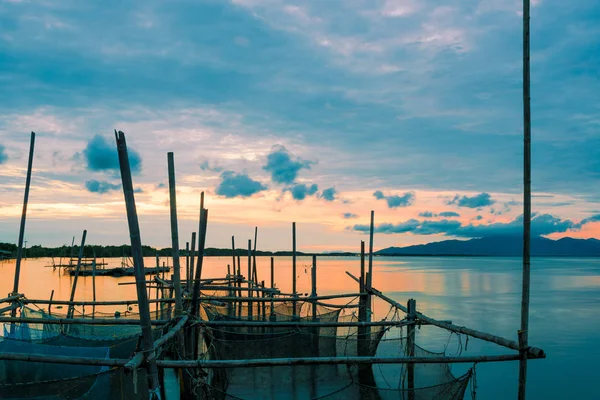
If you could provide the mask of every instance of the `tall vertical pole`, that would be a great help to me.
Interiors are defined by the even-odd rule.
[[[96,301],[96,255],[94,250],[93,255],[94,257],[92,263],[92,278],[93,294],[93,298],[94,304]],[[94,318],[95,314],[95,304],[93,306],[92,313],[92,318]]]
[[[275,279],[274,258],[275,257],[271,256],[270,262],[271,276],[271,281],[270,285],[271,289],[275,289]],[[273,293],[270,294],[271,299],[270,308],[270,320],[275,321],[274,304],[273,297]]]
[[[189,293],[191,285],[190,262],[190,251],[189,242],[186,242],[186,289]]]
[[[248,242],[248,283],[247,285],[249,290],[248,291],[248,297],[253,297],[253,294],[251,289],[252,287],[252,273],[251,252],[252,248],[251,239],[249,239]],[[248,317],[252,317],[253,313],[253,302],[249,301],[248,304]]]
[[[373,263],[373,252],[374,230],[374,210],[371,211],[370,228],[369,251],[368,268],[368,272],[367,276],[366,287],[370,294],[367,297],[367,312],[366,319],[367,317],[367,322],[371,322],[371,318],[372,298],[370,291],[372,287]]]
[[[67,318],[73,318],[74,311],[74,307],[72,303],[74,300],[75,293],[78,280],[78,277],[80,270],[83,253],[87,232],[85,229],[83,232],[81,244],[79,251],[77,266],[76,266],[72,288],[70,296],[70,302],[67,314]]]
[[[527,354],[526,349],[528,345],[529,308],[530,292],[530,235],[531,213],[531,121],[530,98],[530,0],[523,0],[523,104],[524,126],[524,191],[523,244],[523,266],[522,289],[521,320],[521,328],[519,332],[520,353],[518,397],[519,400],[525,400],[526,396]]]
[[[200,221],[201,221],[198,239],[198,251],[197,266],[193,280],[194,284],[193,288],[191,316],[194,318],[198,316],[199,312],[200,298],[200,291],[201,279],[207,231],[208,209],[202,209]],[[199,336],[201,335],[195,332],[201,332],[201,326],[196,329],[192,329],[192,336],[194,343],[193,359],[197,359],[199,352]]]
[[[236,265],[235,248],[235,239],[233,235],[232,237],[232,259],[233,275],[237,275]]]
[[[195,259],[196,247],[196,241],[197,237],[196,232],[192,232],[191,243],[190,264],[190,276],[191,284],[193,287],[194,279],[194,274],[196,258]]]
[[[148,385],[150,396],[150,400],[157,400],[161,398],[158,375],[158,371],[156,362],[149,306],[146,290],[145,273],[141,239],[136,207],[130,165],[128,155],[126,142],[124,133],[115,131],[123,189],[126,207],[130,237],[132,254],[134,262],[134,268],[138,301],[138,307],[140,315],[140,322],[142,333],[141,350],[145,356]]]
[[[252,271],[253,275],[252,280],[256,283],[258,284],[257,267],[256,258],[257,238],[257,227],[255,227],[253,254],[253,269]],[[259,296],[259,292],[257,290],[257,296]]]
[[[410,400],[415,400],[414,384],[415,386],[415,364],[410,362],[407,366],[408,391],[409,389],[408,398]],[[409,357],[415,357],[415,328],[414,324],[407,325],[407,347],[406,352]],[[416,319],[416,301],[413,299],[409,299],[407,306],[408,313],[407,314],[407,319],[413,323]]]
[[[292,294],[294,298],[297,293],[296,278],[297,280],[296,259],[296,224],[294,221],[292,224],[292,240],[293,244],[292,263]],[[296,317],[297,313],[297,309],[296,308],[297,304],[294,300],[293,305],[293,317]]]
[[[317,256],[313,254],[312,258],[311,281],[311,297],[314,297],[313,298],[317,296]],[[316,300],[313,300],[312,305],[312,313],[313,321],[316,321],[317,317],[317,307]]]
[[[198,235],[200,235],[200,231],[202,228],[203,224],[202,217],[203,219],[204,201],[204,191],[202,191],[200,195],[200,203],[199,218],[199,222]],[[193,269],[193,262],[192,264],[192,272],[191,270],[192,276],[195,276]],[[200,243],[197,248],[200,249]],[[200,256],[199,254],[198,259],[198,261]],[[200,240],[199,237],[198,240]]]
[[[367,327],[359,326],[358,331],[357,356],[367,356],[368,343],[367,342]],[[361,240],[360,267],[359,293],[366,293],[365,286],[365,242]],[[359,322],[366,322],[367,308],[366,310],[367,296],[362,294],[359,299],[359,303],[358,318]]]
[[[169,182],[170,204],[171,229],[172,245],[173,267],[173,283],[175,295],[175,307],[174,311],[175,317],[179,317],[182,312],[182,307],[180,271],[180,257],[178,231],[177,209],[176,200],[176,189],[175,174],[174,157],[173,152],[167,152],[168,166],[168,176]]]
[[[31,131],[30,146],[28,164],[23,204],[22,211],[19,234],[15,272],[13,290],[13,294],[17,294],[19,289],[19,283],[23,244],[27,209],[29,194],[31,180],[32,166],[34,153],[35,139],[35,133]],[[16,308],[12,312],[13,318],[16,314]]]

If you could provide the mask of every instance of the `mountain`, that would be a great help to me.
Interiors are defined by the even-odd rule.
[[[440,255],[491,256],[522,256],[523,241],[521,236],[493,236],[463,241],[459,240],[449,240],[405,247],[391,247],[376,251],[376,255]],[[600,257],[600,240],[594,239],[583,239],[565,238],[554,240],[542,237],[531,237],[531,256],[559,256],[582,257]]]

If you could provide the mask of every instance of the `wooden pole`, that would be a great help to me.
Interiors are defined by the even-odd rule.
[[[146,367],[149,391],[151,400],[157,400],[161,399],[160,389],[158,375],[153,339],[153,335],[148,301],[145,288],[145,273],[141,239],[136,207],[130,166],[127,149],[126,141],[124,133],[115,131],[123,189],[126,207],[135,275],[138,301],[138,307],[140,315],[140,323],[142,331],[141,349],[147,362]]]
[[[248,297],[252,298],[253,296],[251,289],[253,285],[252,278],[251,250],[252,248],[251,243],[251,239],[249,239],[248,242],[248,276],[249,276],[247,285],[249,290],[248,293]],[[253,313],[253,304],[252,302],[248,302],[248,317],[252,317]]]
[[[414,324],[412,324],[407,326],[407,344],[406,353],[408,357],[415,357],[415,328]],[[415,400],[415,394],[414,390],[415,386],[415,371],[414,364],[407,365],[408,395],[409,400]],[[415,322],[417,317],[416,310],[416,301],[413,299],[409,299],[407,306],[408,313],[407,318],[410,322]]]
[[[297,293],[297,283],[296,254],[296,224],[294,221],[292,224],[292,240],[293,244],[292,263],[292,294],[294,297]],[[297,315],[297,304],[294,300],[293,305],[293,317],[295,318]]]
[[[521,358],[519,365],[519,373],[518,400],[526,400],[527,355],[529,315],[530,287],[530,238],[531,234],[530,230],[531,218],[531,120],[530,97],[530,0],[523,0],[523,104],[524,126],[524,195],[523,232],[523,256],[522,291],[521,318],[521,327],[519,333],[519,341]]]
[[[203,190],[200,194],[200,202],[199,219],[199,223],[198,234],[200,234],[200,230],[202,227],[203,223],[202,219],[203,217],[204,203],[204,192]],[[193,269],[192,272],[192,276],[195,276]],[[198,279],[200,279],[201,275],[201,272],[200,274]],[[197,247],[200,248],[200,246]]]
[[[271,289],[275,290],[275,276],[274,261],[274,257],[270,257],[271,264],[270,262],[271,269],[271,281],[270,285]],[[271,300],[270,307],[270,320],[273,321],[275,320],[274,303],[272,299],[273,299],[273,294],[270,295]]]
[[[194,280],[194,274],[195,266],[196,258],[195,260],[196,246],[197,236],[196,232],[192,232],[191,243],[190,265],[190,278],[192,286],[193,288]]]
[[[193,318],[197,317],[199,313],[201,276],[203,264],[205,246],[207,230],[208,210],[202,208],[200,222],[201,220],[198,242],[198,252],[197,267],[195,272],[191,314]],[[193,340],[193,351],[192,355],[194,359],[198,359],[199,349],[199,336],[202,334],[200,329],[193,328],[191,336]]]
[[[48,315],[51,316],[51,310],[52,302],[54,294],[54,289],[52,289],[50,297],[50,303],[48,305]]]
[[[235,239],[233,235],[232,237],[232,260],[233,274],[236,275],[236,265],[235,248]]]
[[[366,276],[367,282],[366,280],[366,285],[367,289],[373,288],[372,287],[373,263],[373,253],[374,231],[374,210],[371,211],[370,228],[369,250],[368,271]],[[367,321],[371,321],[372,315],[371,311],[372,307],[372,298],[370,293],[367,298],[367,313],[366,315]]]
[[[368,330],[361,326],[358,330],[357,356],[366,356],[368,349],[367,337]],[[365,288],[365,242],[361,240],[360,268],[359,291],[361,293],[366,293]],[[367,296],[362,294],[359,298],[358,318],[359,322],[366,322],[367,308],[366,310]]]
[[[257,239],[257,227],[255,227],[254,241],[253,254],[252,256],[253,260],[253,276],[251,280],[252,280],[257,283],[258,283],[257,269],[256,259]]]
[[[92,263],[92,276],[93,296],[93,300],[95,303],[97,299],[96,296],[96,257],[95,250],[93,253],[94,257]],[[95,316],[95,305],[93,305],[92,308],[92,318],[96,317]]]
[[[241,257],[238,253],[237,258],[237,274],[238,278],[237,285],[238,283],[238,288],[241,288],[242,284],[241,271]],[[238,316],[242,316],[243,303],[240,301],[238,304]],[[242,293],[241,290],[238,290],[238,297],[242,297]]]
[[[156,254],[156,275],[155,279],[160,279],[160,264],[158,252]],[[159,318],[159,304],[160,303],[156,302],[156,309],[155,309],[157,316],[156,314],[156,318]],[[156,289],[156,298],[158,301],[159,297],[159,286],[157,286]]]
[[[311,297],[316,299],[317,295],[317,256],[313,254],[312,258],[311,281]],[[312,317],[313,321],[317,321],[317,305],[316,301],[312,301]]]
[[[186,242],[186,288],[189,293],[191,286],[190,261],[190,249],[189,242]]]
[[[70,302],[73,302],[76,290],[77,283],[81,265],[81,261],[83,256],[83,253],[87,232],[85,229],[82,236],[81,245],[79,249],[78,261],[75,272],[72,286],[72,290],[70,296]],[[67,314],[67,318],[73,318],[74,310],[74,305],[69,306]]]
[[[19,289],[20,272],[24,238],[26,218],[31,178],[35,141],[35,133],[31,131],[29,156],[26,179],[24,197],[21,217],[18,242],[16,261],[13,290],[12,294],[17,294]],[[11,313],[13,317],[16,315],[16,309],[13,309]],[[11,332],[14,332],[14,325],[11,325]]]
[[[182,298],[180,272],[180,255],[179,248],[178,227],[176,193],[175,168],[174,163],[174,156],[173,152],[168,152],[167,155],[170,202],[171,231],[173,264],[174,289],[176,302],[174,312],[176,318],[182,315]]]

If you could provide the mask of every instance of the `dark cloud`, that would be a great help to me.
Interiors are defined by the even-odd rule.
[[[351,219],[358,218],[358,215],[357,215],[353,213],[348,212],[341,215],[345,219]]]
[[[223,167],[215,166],[211,167],[208,160],[205,160],[199,164],[200,168],[204,171],[210,171],[214,172],[219,173],[223,171]]]
[[[317,184],[313,184],[309,186],[305,184],[298,184],[286,190],[291,192],[292,196],[295,200],[304,200],[308,196],[312,196],[317,192],[318,188]]]
[[[384,234],[410,233],[420,235],[443,234],[450,236],[469,238],[500,236],[509,236],[522,235],[523,223],[523,218],[520,216],[512,221],[505,223],[494,223],[487,225],[463,225],[458,221],[445,220],[437,221],[426,220],[420,221],[413,219],[396,224],[384,223],[376,226],[375,231]],[[600,221],[600,214],[585,219],[577,223],[567,219],[564,220],[548,214],[540,214],[533,217],[531,223],[531,232],[532,236],[542,236],[554,233],[559,233],[578,230],[587,223]],[[369,225],[354,225],[351,229],[361,232],[369,232]]]
[[[373,196],[378,200],[384,199],[385,197],[382,191],[378,190],[373,193]]]
[[[477,208],[489,206],[495,203],[495,202],[488,193],[481,193],[471,197],[465,196],[459,197],[461,196],[457,195],[451,200],[446,203],[450,205],[455,203],[458,207]]]
[[[156,186],[156,189],[161,189],[166,188],[167,185],[165,183],[161,182],[162,183],[158,183]]]
[[[1,164],[5,163],[8,159],[8,155],[7,155],[5,150],[5,146],[0,144],[0,164]]]
[[[481,220],[484,218],[480,215],[478,215],[474,218],[477,220]]]
[[[335,200],[336,198],[337,190],[333,187],[323,190],[322,192],[319,196],[319,198],[321,198],[325,200],[330,202]]]
[[[419,214],[420,217],[429,218],[434,217],[434,213],[433,213],[429,211],[425,211],[420,213]]]
[[[438,215],[441,217],[460,217],[460,214],[456,212],[450,211],[443,211],[445,212],[440,212]]]
[[[87,163],[87,168],[93,171],[98,171],[119,170],[119,166],[118,155],[116,145],[107,143],[109,142],[103,137],[99,135],[95,135],[88,143],[86,147],[83,151],[83,155]],[[128,148],[129,161],[132,173],[139,173],[141,169],[141,158],[139,154],[129,146]]]
[[[382,191],[378,190],[373,193],[373,196],[378,200],[385,199],[389,208],[407,207],[413,204],[415,199],[415,195],[414,192],[407,192],[402,195],[395,195],[385,196]]]
[[[298,158],[294,160],[291,155],[284,146],[274,146],[271,152],[267,157],[267,164],[262,168],[271,173],[271,178],[274,183],[287,184],[294,183],[300,170],[304,168],[308,170],[313,162]]]
[[[249,197],[259,192],[267,189],[268,188],[259,182],[252,179],[246,174],[242,173],[236,173],[232,171],[226,171],[221,174],[221,181],[216,189],[216,193],[221,196],[229,198],[238,197]]]
[[[118,190],[122,187],[118,184],[113,184],[107,181],[87,180],[85,183],[85,187],[89,192],[103,194],[107,193],[111,191]]]

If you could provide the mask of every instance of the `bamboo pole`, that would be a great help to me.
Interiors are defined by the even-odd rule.
[[[357,345],[358,356],[366,356],[368,351],[367,335],[368,331],[363,326],[358,329],[358,341]],[[360,267],[359,292],[362,293],[366,293],[365,286],[365,242],[361,240]],[[363,323],[367,321],[366,315],[367,313],[366,305],[368,296],[364,295],[359,298],[358,320]]]
[[[124,133],[115,131],[124,196],[126,205],[127,215],[136,282],[137,293],[140,316],[140,323],[142,331],[141,350],[145,355],[148,386],[151,400],[161,398],[157,367],[156,363],[151,322],[148,299],[146,295],[144,265],[140,232],[135,202],[133,186],[126,141]],[[175,302],[180,302],[180,298]]]
[[[156,273],[155,280],[160,279],[160,267],[159,262],[160,264],[159,258],[158,251],[155,256],[156,258]],[[156,306],[155,310],[158,318],[159,310],[159,304],[160,303],[156,302]],[[159,297],[159,286],[157,286],[156,289],[156,298],[158,301]],[[133,282],[134,284],[136,283],[134,282]]]
[[[374,231],[374,210],[371,211],[369,242],[369,251],[368,268],[368,272],[366,276],[366,285],[367,289],[372,288],[373,262],[373,253]],[[367,321],[370,321],[372,317],[372,298],[370,294],[367,297],[367,311],[366,315]],[[366,291],[369,292],[369,290]]]
[[[92,262],[92,276],[93,296],[93,300],[95,303],[97,299],[96,296],[96,258],[95,251],[92,253],[94,254],[94,258]],[[95,314],[95,305],[93,305],[92,308],[92,318],[94,318]]]
[[[23,317],[6,317],[0,316],[0,323],[7,323],[11,322],[18,323],[43,324],[54,325],[69,325],[73,324],[76,325],[80,324],[89,325],[139,325],[141,320],[137,319],[114,318],[106,319],[102,319],[96,318],[92,319],[88,318],[45,318]],[[159,326],[168,324],[170,320],[152,320],[150,324]]]
[[[531,220],[531,120],[530,97],[530,0],[523,0],[523,104],[524,126],[524,174],[523,178],[524,184],[523,241],[523,262],[522,285],[521,324],[520,330],[518,334],[519,340],[521,358],[519,365],[519,373],[518,400],[525,400],[526,396],[527,358],[529,315],[530,287],[530,240],[531,234],[530,230]]]
[[[251,254],[251,241],[249,238],[248,243],[248,283],[247,283],[249,291],[248,292],[248,297],[252,298],[253,297],[252,286],[252,275]],[[248,316],[252,318],[253,312],[253,304],[252,302],[248,302]]]
[[[519,354],[515,355],[462,356],[401,357],[319,357],[297,358],[252,359],[244,360],[159,360],[155,363],[161,368],[173,368],[177,369],[184,368],[235,368],[306,365],[341,365],[364,364],[409,364],[472,363],[515,361],[519,359]],[[90,365],[116,367],[124,367],[131,360],[125,359],[117,359],[34,354],[12,353],[0,353],[0,360],[4,360],[79,365]]]
[[[167,152],[170,206],[171,232],[173,264],[174,289],[175,295],[175,307],[174,311],[175,317],[179,317],[182,312],[182,299],[180,273],[180,253],[179,248],[178,225],[177,212],[176,189],[174,157],[173,152]]]
[[[311,298],[317,298],[317,259],[316,255],[313,255],[312,258],[311,281]],[[312,304],[312,317],[313,321],[317,321],[317,303],[313,299]]]
[[[204,202],[204,192],[203,190],[200,194],[200,201],[199,220],[199,224],[198,233],[200,233],[200,229],[201,229],[203,224],[202,220],[203,218]],[[200,270],[199,278],[197,279],[201,279],[201,273],[202,271]],[[194,276],[194,274],[191,275]]]
[[[192,305],[191,316],[198,316],[198,310],[200,298],[200,289],[201,275],[204,255],[206,236],[207,228],[208,210],[203,208],[202,214],[200,230],[198,240],[198,265],[195,272],[194,280],[194,285],[192,301]]]
[[[85,229],[83,232],[81,243],[79,250],[78,260],[74,276],[70,298],[71,304],[74,300],[75,293],[78,280],[78,276],[80,271],[81,264],[81,260],[83,256],[83,254],[87,232]],[[67,314],[67,318],[73,318],[74,308],[72,304],[68,310]]]
[[[196,232],[192,232],[191,243],[190,265],[190,281],[193,288],[194,280],[194,273],[196,258],[195,260],[196,246],[197,236]]]
[[[256,283],[258,283],[257,268],[256,258],[257,240],[257,227],[255,227],[254,242],[253,252],[252,255],[253,263],[253,267],[252,274],[253,272],[252,279],[250,279]]]
[[[292,254],[292,295],[295,296],[297,295],[297,277],[296,254],[296,224],[294,221],[292,224],[292,243],[293,247]],[[295,318],[297,315],[297,305],[296,301],[293,301],[293,317]]]
[[[274,279],[275,275],[274,262],[274,257],[270,257],[271,264],[270,262],[271,271],[270,269],[271,275],[271,279],[270,286],[273,291],[275,288],[275,283]],[[271,312],[270,315],[270,320],[275,320],[276,318],[274,308],[273,296],[271,293],[270,298],[271,298],[270,307]]]
[[[432,318],[428,317],[421,313],[417,312],[417,317],[419,321],[445,329],[456,333],[460,333],[486,341],[495,343],[499,345],[510,349],[519,351],[520,349],[519,345],[517,342],[484,332],[479,331],[462,326],[458,326],[446,321],[439,321]],[[395,301],[386,296],[381,292],[374,288],[371,288],[370,292],[404,312],[408,314],[408,309]],[[544,350],[535,347],[527,346],[527,358],[545,358],[546,356]],[[357,281],[358,279],[347,272],[347,274]]]
[[[189,292],[191,288],[191,283],[190,264],[190,249],[189,242],[186,242],[186,290]]]
[[[48,305],[48,315],[51,316],[51,312],[52,302],[54,294],[54,289],[52,289],[50,297],[50,303]]]
[[[35,142],[35,133],[31,131],[29,155],[26,179],[23,203],[20,225],[19,232],[14,279],[13,290],[12,294],[17,294],[19,290],[19,284],[23,244],[24,239],[26,218],[31,179]],[[13,309],[11,315],[16,317],[16,309]],[[14,332],[14,324],[11,327],[11,333]]]
[[[0,303],[8,302],[12,302],[15,300],[17,300],[22,298],[25,296],[22,294],[14,294],[2,299],[0,299]]]
[[[409,357],[415,357],[415,339],[416,333],[414,324],[412,324],[407,327],[407,335],[406,352]],[[409,364],[407,369],[408,391],[409,389],[408,396],[409,400],[415,400],[415,394],[414,390],[415,386],[415,371],[414,364]],[[408,312],[407,319],[411,322],[415,322],[417,317],[416,306],[416,301],[413,299],[409,299],[407,304],[407,308]]]

